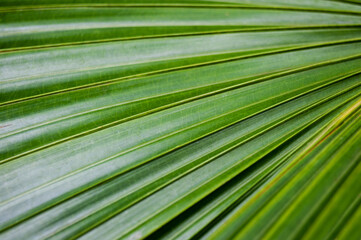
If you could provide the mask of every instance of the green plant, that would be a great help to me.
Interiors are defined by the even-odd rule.
[[[142,239],[360,239],[361,205],[361,2],[357,0],[348,1],[284,0],[132,0],[31,1],[3,0],[0,7],[0,239]]]

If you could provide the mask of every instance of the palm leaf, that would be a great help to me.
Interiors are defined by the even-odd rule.
[[[47,1],[29,1],[3,0],[0,7],[0,238],[5,239],[226,239],[359,239],[361,231],[357,228],[361,214],[360,180],[361,140],[360,120],[361,94],[361,6],[358,1],[220,0],[167,0]]]

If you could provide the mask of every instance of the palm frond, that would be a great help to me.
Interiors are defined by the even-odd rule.
[[[358,1],[228,0],[132,0],[31,1],[4,0],[0,4],[0,238],[5,239],[246,239],[359,239],[361,235],[358,225],[361,217],[361,117],[361,6]]]

